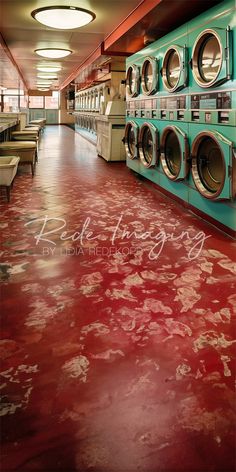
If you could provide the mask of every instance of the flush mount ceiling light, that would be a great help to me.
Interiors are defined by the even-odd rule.
[[[61,68],[60,66],[48,66],[44,65],[46,66],[37,66],[37,70],[41,72],[47,72],[51,73],[58,72],[62,69]]]
[[[37,86],[44,87],[49,87],[53,84],[50,82],[37,82]]]
[[[56,80],[58,79],[58,77],[54,75],[50,74],[39,74],[36,76],[40,79]]]
[[[69,29],[73,29],[81,27],[89,23],[95,19],[96,15],[92,12],[85,9],[72,6],[58,6],[54,5],[56,6],[45,7],[37,9],[31,12],[31,16],[36,20],[46,26],[58,29],[62,29],[66,30]]]
[[[54,48],[44,48],[42,49],[36,49],[34,52],[39,55],[43,57],[46,57],[51,59],[56,58],[60,58],[65,57],[71,54],[72,52],[72,51],[68,49]]]

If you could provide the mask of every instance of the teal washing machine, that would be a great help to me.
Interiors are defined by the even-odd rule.
[[[153,57],[143,56],[130,62],[127,67],[126,84],[127,110],[127,119],[124,138],[127,162],[128,167],[148,179],[158,183],[158,174],[156,170],[158,155],[158,129],[151,119],[153,116],[153,109],[156,117],[156,100],[151,98],[158,90],[158,61]]]
[[[191,71],[189,75],[189,84],[191,93],[200,93],[201,95],[220,90],[224,91],[232,89],[233,73],[233,51],[235,43],[235,4],[234,0],[226,0],[215,7],[200,15],[189,23],[188,27],[189,37],[189,45],[190,65]]]
[[[150,47],[154,48],[152,53],[157,59],[159,66],[160,75],[158,92],[156,100],[156,118],[155,125],[158,129],[159,133],[159,146],[158,185],[165,191],[170,193],[183,202],[188,202],[189,149],[189,142],[187,116],[188,88],[189,65],[188,62],[188,44],[187,25],[183,25],[159,40]]]
[[[156,122],[152,122],[151,120],[146,120],[141,118],[127,120],[125,130],[125,135],[124,142],[125,140],[126,158],[127,166],[134,171],[157,184],[159,183],[159,173],[157,168],[159,161],[159,131],[156,126]]]
[[[190,156],[189,137],[189,124],[177,122],[178,121],[166,122],[162,121],[159,126],[160,134],[160,170],[159,185],[178,199],[187,203],[189,196],[189,160]]]
[[[213,126],[209,124],[192,123],[189,126],[191,157],[191,170],[189,184],[189,204],[195,209],[206,215],[209,220],[224,230],[228,229],[231,234],[236,233],[236,137],[235,126]]]
[[[127,166],[174,194],[182,200],[187,201],[188,191],[185,178],[188,172],[186,163],[188,144],[187,128],[188,124],[184,123],[186,113],[188,76],[188,61],[187,29],[185,25],[157,41],[127,60],[126,94],[127,102],[127,123],[125,137],[127,160]],[[134,133],[136,138],[135,145],[136,149],[135,158],[131,159],[129,142],[133,140],[133,134],[129,135],[134,121],[139,130]],[[177,163],[179,158],[181,162]]]
[[[133,119],[129,119],[131,120],[126,121],[124,142],[126,153],[126,158],[127,166],[134,171],[138,173],[140,173],[140,165],[138,145],[139,130],[139,126],[137,122]]]

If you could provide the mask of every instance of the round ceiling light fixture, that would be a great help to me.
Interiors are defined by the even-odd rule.
[[[68,49],[54,48],[43,48],[41,49],[36,49],[34,52],[40,56],[52,59],[56,58],[60,58],[65,57],[71,54],[72,52],[72,51]]]
[[[50,82],[37,82],[37,86],[42,87],[49,87],[53,84]]]
[[[96,15],[92,12],[88,10],[82,8],[71,6],[56,6],[45,7],[39,8],[31,12],[31,16],[40,23],[44,25],[52,28],[65,30],[69,29],[73,29],[81,27],[89,23],[95,19]]]
[[[58,72],[62,69],[61,68],[60,66],[48,66],[44,65],[46,66],[37,66],[37,70],[41,72],[45,72],[52,73]]]
[[[58,77],[52,74],[38,74],[37,76],[39,79],[58,80]]]

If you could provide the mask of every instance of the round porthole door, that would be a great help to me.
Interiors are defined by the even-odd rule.
[[[229,30],[211,29],[207,29],[200,33],[195,42],[193,48],[191,63],[193,75],[195,80],[200,87],[208,88],[215,85],[222,83],[230,78],[231,74],[231,57],[232,53],[231,49],[231,36]]]
[[[192,159],[192,174],[195,185],[199,192],[205,197],[212,200],[221,199],[230,199],[232,195],[232,172],[229,170],[232,169],[232,142],[227,139],[218,132],[209,132],[203,131],[197,135],[193,142],[191,151]]]
[[[126,123],[125,132],[125,138],[124,138],[126,154],[128,158],[133,160],[134,159],[138,158],[138,135],[139,129],[136,123],[132,121]]]
[[[136,65],[132,65],[128,67],[126,77],[126,88],[127,96],[130,97],[134,97],[138,95],[139,94],[140,78],[140,69]]]
[[[182,180],[186,178],[189,168],[188,162],[189,152],[189,148],[187,136],[181,129],[175,126],[167,126],[164,130],[161,137],[161,164],[164,172],[170,180]]]
[[[187,70],[188,72],[186,53],[186,48],[174,45],[169,47],[166,52],[163,59],[163,64],[161,72],[162,74],[163,84],[167,91],[174,92],[183,89],[187,84]]]
[[[158,156],[157,157],[158,147],[158,139],[157,130],[155,126],[151,123],[147,123],[145,122],[140,129],[139,134],[139,153],[140,159],[144,167],[148,168],[152,167],[156,165]]]
[[[155,93],[157,91],[158,87],[158,63],[156,59],[151,57],[147,57],[144,61],[142,66],[141,75],[141,82],[142,92],[146,95],[151,95]]]

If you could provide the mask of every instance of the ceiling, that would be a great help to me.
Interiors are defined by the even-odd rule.
[[[112,56],[119,56],[115,59],[122,61],[125,56],[135,52],[144,47],[145,38],[157,39],[194,16],[219,2],[215,0],[76,0],[69,2],[65,0],[0,0],[0,30],[3,37],[0,49],[0,85],[10,88],[18,87],[19,79],[25,84],[26,89],[36,89],[37,66],[47,63],[61,65],[62,69],[58,74],[58,80],[52,83],[55,90],[69,85],[74,79],[80,84],[84,81],[80,77],[86,77],[87,82],[94,77],[94,69],[103,69],[103,64],[107,64]],[[56,30],[42,25],[31,17],[31,12],[37,8],[54,5],[67,5],[69,4],[91,10],[96,14],[96,20],[81,28],[73,30]],[[46,47],[69,48],[74,53],[64,59],[56,60],[49,60],[41,58],[34,53],[34,49]],[[108,73],[105,66],[104,74]]]
[[[78,65],[83,62],[114,28],[125,19],[130,12],[140,3],[140,0],[120,0],[116,1],[110,0],[72,0],[71,5],[78,6],[91,10],[96,13],[96,19],[91,23],[81,28],[74,30],[56,30],[46,27],[35,20],[31,17],[31,13],[34,9],[45,6],[54,5],[68,5],[69,1],[47,0],[0,0],[1,18],[0,30],[5,41],[15,61],[19,65],[28,88],[32,89],[36,87],[36,79],[37,73],[36,66],[47,62],[62,65],[63,69],[58,75],[59,80],[54,84],[59,86]],[[74,53],[62,60],[47,61],[41,58],[34,53],[35,48],[46,48],[53,47],[71,49]]]

